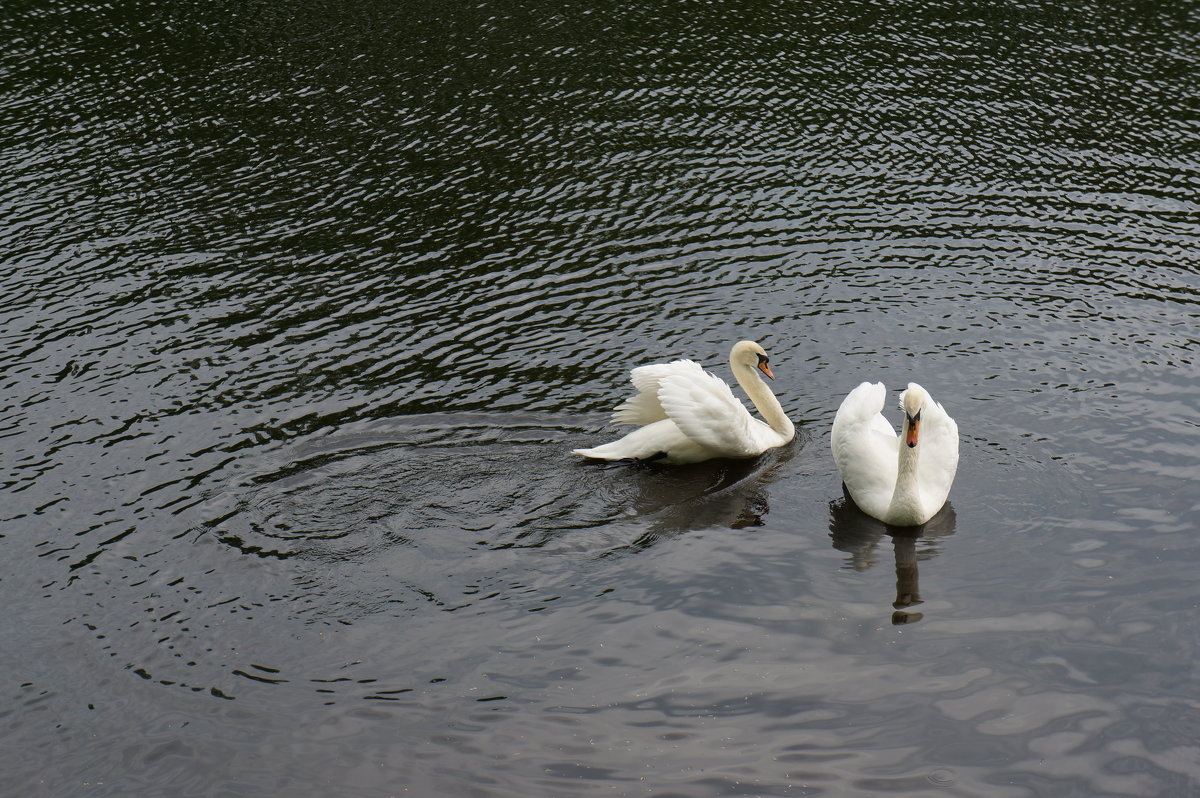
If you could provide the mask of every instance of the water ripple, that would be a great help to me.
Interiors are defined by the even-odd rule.
[[[248,7],[93,6],[32,0],[9,11],[0,63],[0,343],[0,462],[4,463],[0,598],[20,618],[0,656],[9,684],[4,721],[29,743],[2,763],[16,794],[64,794],[101,783],[120,791],[327,793],[408,789],[423,794],[765,794],[1180,795],[1190,788],[1196,711],[1185,692],[1197,636],[1187,621],[1195,568],[1196,366],[1200,164],[1194,154],[1194,13],[1184,5],[1142,4],[1115,14],[1094,3],[883,7],[872,3],[743,9],[719,2],[550,8],[488,2],[460,7],[299,0]],[[770,348],[779,396],[802,430],[795,446],[759,461],[677,471],[582,466],[567,451],[613,434],[603,416],[625,395],[631,365],[689,356],[724,376],[729,343],[746,336]],[[928,383],[961,423],[964,457],[944,525],[907,538],[851,514],[826,451],[833,407],[861,379]]]

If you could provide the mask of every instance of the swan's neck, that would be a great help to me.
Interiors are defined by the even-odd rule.
[[[784,412],[780,403],[768,386],[758,374],[757,370],[751,367],[741,367],[730,364],[738,382],[766,423],[787,442],[794,437],[795,432],[793,424]]]
[[[901,434],[899,442],[898,465],[896,482],[889,508],[890,523],[898,525],[915,525],[921,523],[924,518],[924,514],[919,491],[917,466],[919,455],[919,447],[908,447],[905,442],[905,435]]]

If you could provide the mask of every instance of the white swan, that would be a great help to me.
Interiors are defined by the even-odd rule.
[[[839,408],[832,427],[831,444],[833,456],[849,494],[862,511],[886,523],[898,526],[917,526],[931,519],[944,505],[957,469],[959,440],[957,424],[921,386],[911,382],[900,398],[900,406],[904,413],[901,435],[897,436],[891,425],[881,414],[887,396],[884,384],[863,382],[848,394]]]
[[[730,354],[730,366],[735,377],[767,423],[755,419],[723,380],[703,370],[699,364],[689,360],[643,366],[631,370],[631,379],[639,393],[618,406],[613,415],[613,422],[638,425],[637,429],[617,441],[592,448],[573,450],[575,454],[603,460],[639,459],[678,464],[698,462],[717,457],[742,458],[755,456],[791,441],[794,436],[794,427],[771,390],[759,376],[760,372],[774,379],[764,348],[752,341],[741,341],[734,345]]]

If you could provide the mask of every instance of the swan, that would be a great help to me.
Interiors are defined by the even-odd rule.
[[[900,397],[900,407],[904,413],[901,435],[897,436],[891,425],[881,414],[887,396],[883,383],[863,382],[848,394],[839,408],[833,424],[831,442],[833,457],[850,496],[865,513],[890,525],[913,526],[924,524],[941,509],[946,500],[957,469],[959,442],[957,424],[919,384],[910,383]]]
[[[697,363],[687,359],[632,368],[631,380],[639,393],[619,405],[613,413],[613,423],[637,425],[637,429],[616,441],[588,449],[575,449],[572,453],[601,460],[631,459],[679,464],[694,463],[718,457],[743,458],[756,456],[771,448],[782,446],[792,440],[796,430],[760,373],[774,379],[765,350],[758,343],[746,340],[735,343],[730,352],[730,367],[736,379],[767,423],[754,418],[723,380],[707,372]]]

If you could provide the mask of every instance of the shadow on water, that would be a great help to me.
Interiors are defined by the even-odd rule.
[[[651,463],[616,466],[585,463],[579,464],[582,469],[612,473],[626,481],[633,501],[623,510],[628,519],[638,518],[647,524],[645,530],[631,541],[602,555],[611,556],[643,550],[665,539],[694,530],[720,527],[734,529],[762,526],[769,511],[768,486],[779,478],[799,446],[793,444],[747,460],[720,459],[683,466],[657,466]]]
[[[868,570],[879,561],[878,547],[884,536],[892,538],[895,561],[896,590],[891,621],[894,626],[920,621],[925,615],[910,608],[923,603],[919,586],[919,561],[932,559],[940,552],[940,541],[956,532],[956,513],[949,502],[927,523],[918,527],[898,527],[889,525],[866,514],[858,508],[847,493],[843,498],[830,503],[830,536],[833,547],[850,555],[848,565],[855,570]]]

